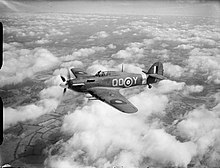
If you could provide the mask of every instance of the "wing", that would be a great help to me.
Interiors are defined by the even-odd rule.
[[[108,104],[125,113],[134,113],[138,111],[138,109],[132,104],[123,96],[119,93],[119,90],[106,88],[100,87],[96,87],[88,89],[89,93],[98,99],[102,101],[107,103]]]
[[[92,75],[87,74],[86,72],[79,68],[72,68],[70,69],[72,73],[73,73],[76,78],[88,77]]]

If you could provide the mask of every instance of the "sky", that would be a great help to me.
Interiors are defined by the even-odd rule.
[[[147,15],[171,15],[194,16],[200,16],[219,17],[220,5],[218,1],[207,1],[201,3],[200,1],[122,1],[118,0],[114,1],[14,1],[0,0],[1,7],[1,13],[10,12],[28,12],[32,13],[43,12],[53,12],[76,13],[89,13],[110,14],[114,14]]]

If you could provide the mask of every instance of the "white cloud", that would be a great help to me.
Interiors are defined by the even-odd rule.
[[[178,49],[183,49],[188,50],[193,48],[195,47],[189,44],[180,44],[182,45],[178,45],[177,47],[174,47]]]
[[[179,82],[168,80],[163,80],[159,82],[158,87],[157,89],[162,93],[169,93],[175,91],[180,91],[184,89],[185,83],[183,82]]]
[[[169,51],[166,49],[158,50],[152,49],[151,52],[158,55],[159,56],[166,59],[167,58],[169,58]]]
[[[40,92],[40,99],[38,102],[31,104],[23,106],[19,106],[15,108],[8,107],[4,108],[3,106],[4,123],[4,127],[2,128],[6,129],[11,126],[16,124],[19,122],[24,122],[24,121],[36,119],[38,117],[46,113],[48,113],[56,109],[60,101],[60,99],[62,95],[62,88],[61,88],[58,86],[51,86],[51,87],[44,89]]]
[[[186,113],[182,121],[178,123],[171,136],[167,131],[172,125],[165,126],[161,118],[169,116],[166,112],[167,108],[174,101],[184,103],[181,98],[175,99],[178,93],[183,93],[183,99],[188,100],[189,95],[199,100],[205,100],[209,103],[209,97],[194,96],[204,90],[204,86],[193,84],[188,86],[183,82],[164,80],[150,90],[146,87],[131,88],[121,91],[139,109],[138,113],[131,115],[122,114],[113,108],[99,101],[93,102],[84,102],[83,107],[79,107],[74,112],[65,116],[63,127],[63,133],[72,137],[65,142],[59,141],[54,147],[59,153],[51,155],[47,160],[49,165],[54,168],[59,167],[103,167],[107,168],[115,166],[134,167],[146,167],[150,164],[155,167],[172,166],[186,167],[191,160],[199,160],[209,167],[219,167],[220,150],[219,115],[220,110],[219,95],[216,94],[216,99],[212,105],[213,109],[203,106]],[[44,83],[50,88],[40,91],[40,101],[26,106],[11,108],[4,108],[4,114],[16,116],[7,121],[7,127],[16,123],[33,119],[56,108],[59,98],[55,96],[62,93],[62,89],[56,87],[60,82],[60,75],[67,76],[67,67],[88,67],[86,71],[93,74],[100,70],[121,70],[121,63],[119,58],[123,58],[125,72],[140,72],[149,59],[153,60],[159,58],[168,59],[172,62],[164,63],[165,76],[189,80],[194,77],[198,80],[206,79],[209,84],[202,95],[207,93],[209,95],[216,91],[216,84],[220,83],[219,39],[220,35],[219,30],[216,26],[212,24],[194,25],[188,22],[188,18],[184,18],[184,22],[177,21],[167,24],[158,17],[144,17],[140,20],[131,22],[118,28],[113,34],[121,34],[132,31],[132,34],[138,35],[138,42],[128,41],[136,39],[122,39],[126,47],[111,56],[114,59],[102,61],[103,58],[96,56],[104,50],[118,51],[113,43],[103,47],[97,47],[83,48],[76,50],[70,55],[61,58],[62,62],[59,69],[54,70],[52,77]],[[47,14],[46,20],[43,19],[44,15],[38,15],[33,19],[27,16],[12,20],[12,26],[5,26],[5,32],[11,36],[10,41],[15,37],[25,39],[29,36],[34,41],[41,44],[48,42],[48,36],[52,42],[58,36],[65,35],[71,31],[72,25],[94,26],[104,20],[120,25],[122,23],[116,22],[118,18],[113,16],[62,14],[53,15]],[[5,74],[0,72],[0,76],[5,77],[2,81],[7,82],[6,77],[15,82],[22,81],[25,77],[30,77],[42,70],[45,62],[55,66],[51,61],[36,61],[39,56],[31,57],[35,54],[34,50],[22,49],[22,45],[18,43],[4,43],[4,54],[11,55],[6,67]],[[109,40],[110,33],[98,30],[99,32],[93,35],[91,39]],[[32,27],[26,25],[18,26],[21,18],[25,21],[33,20],[27,23]],[[71,42],[74,38],[66,37],[61,40]],[[176,115],[182,110],[182,106],[174,110]],[[177,133],[184,141],[176,140]],[[197,103],[192,101],[192,106],[196,108]],[[184,60],[181,65],[175,61]],[[31,55],[30,59],[26,59],[25,55]],[[111,30],[111,23],[107,28]],[[117,48],[122,47],[117,43]],[[61,150],[56,149],[57,145]],[[152,50],[153,55],[149,55]],[[46,64],[45,67],[51,67]]]
[[[64,61],[68,61],[75,60],[77,58],[87,57],[91,55],[96,53],[97,52],[102,52],[106,50],[106,48],[104,47],[93,46],[95,47],[87,48],[82,48],[73,52],[71,55],[69,55],[61,57],[62,60]]]
[[[74,61],[70,61],[64,62],[60,65],[60,67],[64,67],[68,68],[73,67],[78,68],[82,68],[83,67],[83,63],[81,61],[75,60]]]
[[[200,85],[191,85],[189,86],[185,86],[183,93],[183,94],[187,95],[191,93],[198,93],[203,91],[204,87]]]
[[[220,84],[220,70],[215,70],[217,71],[214,71],[209,75],[207,79],[209,80],[207,81],[212,81],[216,84]]]
[[[207,77],[208,82],[213,82],[217,84],[219,83],[220,75],[219,70],[220,72],[220,68],[219,66],[220,62],[220,58],[217,56],[220,54],[220,50],[216,48],[214,49],[204,49],[194,48],[190,53],[189,59],[186,62],[188,65],[187,69],[188,67],[189,72],[193,73],[200,72],[204,73]]]
[[[51,42],[49,40],[42,38],[44,39],[41,39],[34,42],[37,44],[45,44]]]
[[[130,32],[132,30],[129,28],[124,28],[126,29],[122,29],[113,31],[113,34],[122,35],[124,33]]]
[[[117,47],[113,44],[110,44],[107,46],[111,49],[115,49]]]
[[[172,63],[168,62],[163,64],[165,76],[168,75],[171,77],[175,77],[176,78],[181,77],[184,73],[185,69],[178,65],[173,65]]]
[[[161,163],[161,166],[164,165],[171,163],[174,163],[170,165],[181,167],[187,167],[187,165],[191,160],[194,155],[195,157],[196,151],[196,146],[191,142],[185,142],[183,143],[176,140],[175,136],[171,136],[171,135],[166,133],[165,131],[160,129],[156,130],[150,130],[148,135],[143,138],[145,138],[147,143],[151,143],[148,148],[144,149],[144,153],[148,153],[149,157],[153,159],[157,162]]]
[[[168,80],[162,80],[164,81],[160,81],[158,85],[155,87],[157,87],[157,91],[159,91],[161,93],[172,93],[170,92],[178,91],[184,94],[184,95],[188,95],[192,93],[198,93],[203,91],[204,87],[200,85],[186,85],[185,82],[179,82]]]
[[[121,58],[128,59],[132,59],[136,58],[135,59],[143,57],[144,56],[143,52],[144,54],[144,49],[136,47],[128,47],[124,50],[121,50],[117,52],[118,53],[112,55],[112,58]]]
[[[91,41],[95,39],[101,39],[106,38],[110,35],[108,33],[104,31],[99,31],[101,32],[98,32],[95,34],[89,37],[89,41]]]
[[[17,47],[12,44],[7,44],[9,45],[5,45],[4,58],[4,63],[2,68],[0,72],[1,87],[5,85],[11,84],[15,84],[21,82],[26,78],[33,78],[34,74],[38,72],[45,71],[50,69],[57,65],[59,62],[58,58],[55,57],[51,52],[46,49],[40,48],[36,48],[32,50],[26,49],[21,49],[15,48]]]
[[[206,158],[205,162],[208,167],[215,167],[219,165],[220,150],[219,146],[220,138],[220,108],[219,103],[220,105],[219,101],[218,104],[212,109],[206,109],[204,105],[197,108],[192,111],[191,111],[186,115],[184,120],[178,123],[177,127],[177,131],[178,131],[180,136],[188,139],[195,144],[196,144],[197,148],[197,155],[201,157],[206,157]]]
[[[137,114],[130,115],[122,113],[110,106],[100,101],[90,102],[86,104],[82,107],[78,107],[74,112],[65,116],[62,128],[63,133],[72,137],[65,142],[60,141],[60,142],[52,147],[50,151],[54,149],[59,149],[58,153],[49,156],[45,162],[46,166],[52,165],[53,168],[60,167],[67,165],[75,165],[78,167],[111,167],[115,166],[138,167],[146,167],[149,163],[154,163],[154,165],[160,165],[186,166],[191,160],[196,153],[196,149],[194,143],[190,142],[180,142],[173,136],[165,132],[163,128],[160,128],[160,121],[156,120],[149,121],[148,117],[155,113],[162,115],[165,113],[165,109],[169,99],[165,92],[161,92],[165,86],[163,85],[168,85],[167,88],[172,88],[169,93],[173,91],[178,90],[180,86],[174,82],[164,82],[166,83],[161,83],[158,89],[146,89],[142,92],[131,96],[129,100],[137,106],[139,110]]]

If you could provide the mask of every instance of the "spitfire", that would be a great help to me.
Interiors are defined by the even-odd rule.
[[[141,85],[147,85],[149,89],[153,86],[150,85],[166,78],[163,75],[163,65],[159,62],[155,62],[150,68],[147,72],[143,70],[141,74],[129,73],[123,71],[98,71],[95,75],[91,75],[78,68],[74,68],[70,69],[75,77],[73,80],[70,76],[70,72],[68,73],[67,80],[65,77],[61,76],[63,83],[59,85],[64,88],[64,94],[67,88],[78,92],[89,93],[93,97],[90,97],[92,100],[97,99],[102,101],[125,113],[133,113],[138,111],[138,109],[122,95],[120,94],[119,89],[122,88],[126,88]]]

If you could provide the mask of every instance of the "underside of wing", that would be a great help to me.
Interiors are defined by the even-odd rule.
[[[107,103],[108,104],[125,113],[134,113],[138,111],[138,109],[123,96],[119,93],[119,90],[107,88],[99,87],[89,88],[89,93],[98,99],[102,101]]]
[[[92,75],[87,74],[86,72],[79,68],[72,68],[70,69],[72,73],[73,73],[76,78],[88,77]]]

